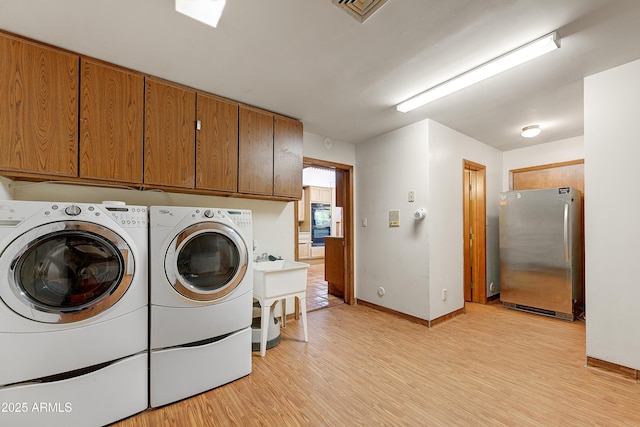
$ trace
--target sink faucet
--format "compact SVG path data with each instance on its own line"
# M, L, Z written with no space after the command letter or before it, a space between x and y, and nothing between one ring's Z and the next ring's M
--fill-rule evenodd
M257 262L266 261L268 260L268 255L266 252L256 258L256 260Z

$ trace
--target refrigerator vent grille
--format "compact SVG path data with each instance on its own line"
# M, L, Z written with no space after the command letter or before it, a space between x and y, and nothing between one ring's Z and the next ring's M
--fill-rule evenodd
M504 302L501 304L505 307L531 313L543 315L560 319L565 320L574 321L574 316L570 313L563 313L555 311L534 307L523 305Z

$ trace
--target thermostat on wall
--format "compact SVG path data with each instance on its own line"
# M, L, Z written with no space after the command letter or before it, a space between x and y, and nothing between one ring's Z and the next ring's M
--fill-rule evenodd
M399 218L399 210L390 210L389 213L389 227L399 227L400 223Z

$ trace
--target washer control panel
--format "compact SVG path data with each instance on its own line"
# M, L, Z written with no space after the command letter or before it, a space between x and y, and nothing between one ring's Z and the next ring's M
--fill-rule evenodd
M143 206L105 206L104 208L118 224L124 227L146 227L148 216L147 208Z

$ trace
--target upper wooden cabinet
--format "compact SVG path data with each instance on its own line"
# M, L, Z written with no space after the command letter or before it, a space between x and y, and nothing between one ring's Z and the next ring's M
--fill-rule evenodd
M241 105L240 110L239 137L239 163L238 192L273 196L273 162L274 156L273 145L273 114Z
M199 126L196 132L196 151L195 182L196 188L232 192L236 192L238 183L238 123L239 117L238 104L201 93L197 93L197 118Z
M81 62L80 137L80 177L87 178L130 183L143 183L143 124L144 102L144 76L139 74L82 58Z
M250 197L294 200L302 197L302 123L298 121L154 77L133 71L95 59L71 53L0 31L0 174L13 178L44 179L66 179L77 182L126 183L145 188L159 188L203 194L240 194Z
M302 123L298 121L250 107L240 106L239 162L238 192L283 197L290 199L300 199L302 195L302 160L303 156L302 129Z
M0 33L0 170L44 174L57 176L76 177L78 173L78 102L79 56L71 54Z
M149 184L174 187L194 188L195 146L195 121L196 91L147 76L145 88L144 175L144 183Z
M310 192L309 201L312 202L328 203L332 203L332 189L328 187L318 187L313 186L309 187Z
M298 199L302 198L302 181L303 147L302 141L303 135L303 130L302 123L296 120L291 119L279 116L274 116L274 156L273 195L277 196L290 197Z

